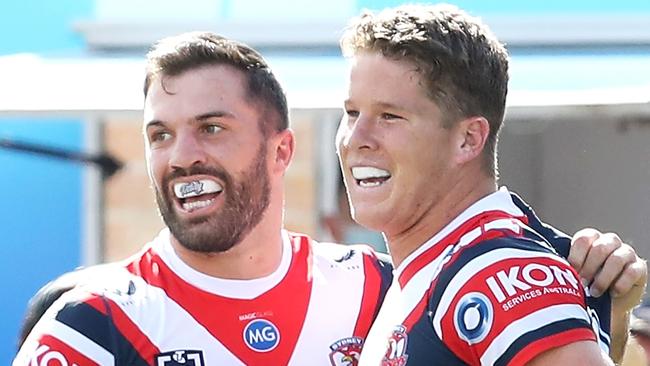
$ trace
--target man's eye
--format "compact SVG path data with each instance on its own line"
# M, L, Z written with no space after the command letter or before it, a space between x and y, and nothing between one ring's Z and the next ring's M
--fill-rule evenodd
M223 129L223 128L217 125L211 124L209 125L205 125L203 128L203 129L206 133L213 134L217 133Z
M164 131L160 131L152 134L150 139L152 143L153 142L160 142L168 140L170 137L171 139L171 134L168 132Z
M402 117L394 114L388 113L382 113L381 118L387 120L402 119Z
M345 110L346 115L349 117L357 117L359 113L358 111L354 110Z

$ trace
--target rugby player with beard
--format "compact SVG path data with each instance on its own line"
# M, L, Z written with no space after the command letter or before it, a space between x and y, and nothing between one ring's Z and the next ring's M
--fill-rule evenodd
M294 134L289 128L285 94L263 58L249 46L209 33L189 33L160 41L148 54L145 85L144 130L147 165L159 210L167 227L137 255L123 262L106 266L102 275L63 294L38 322L21 349L13 365L46 365L54 359L63 365L296 365L338 365L356 363L361 347L390 280L391 266L366 246L347 246L315 242L306 236L283 230L284 175L294 153Z

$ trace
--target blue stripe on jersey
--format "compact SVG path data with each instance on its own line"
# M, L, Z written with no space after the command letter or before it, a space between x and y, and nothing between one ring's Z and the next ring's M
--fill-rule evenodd
M531 342L542 339L547 336L553 334L558 334L564 331L579 328L591 328L591 326L585 321L577 319L568 319L566 320L551 323L535 330L527 333L517 338L504 353L494 364L494 366L507 366L514 356Z
M392 263L389 256L381 253L376 253L378 259L371 261L379 273L381 278L380 291L379 296L379 300L373 319L376 319L382 303L389 288L392 283L393 277L393 268Z
M146 366L149 365L139 354L132 345L119 331L109 317L105 315L86 303L81 302L68 304L56 315L56 320L67 325L76 330L97 344L105 349L115 357L115 365Z
M455 258L452 259L440 273L438 277L438 285L434 286L429 304L429 310L434 314L439 304L448 284L459 271L469 262L492 250L504 248L519 249L527 251L546 253L554 253L551 249L540 244L536 241L526 237L522 238L510 237L502 237L494 239L480 242L479 244L467 247L454 254ZM534 233L525 230L526 236L535 237Z
M444 344L434 331L432 324L432 316L429 311L425 316L420 317L409 332L408 345L408 365L431 365L460 366L467 365L448 348ZM431 355L435 353L435 362L432 363ZM427 350L425 351L417 351L419 350Z
M544 237L556 250L563 258L568 258L571 243L571 239L568 235L557 229L549 225L542 222L536 215L531 207L518 196L515 194L511 193L511 197L513 202L527 217L531 228ZM608 291L600 297L596 298L588 296L586 300L588 307L596 312L599 320L600 328L603 331L609 336L611 332L611 297ZM610 341L606 338L599 334L600 341L610 347Z

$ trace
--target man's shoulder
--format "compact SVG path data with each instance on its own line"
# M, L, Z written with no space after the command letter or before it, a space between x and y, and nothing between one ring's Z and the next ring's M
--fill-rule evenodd
M495 278L503 278L504 274L512 278L514 272L519 276L523 275L534 282L536 278L546 278L547 274L557 273L558 271L571 273L571 282L577 281L577 277L566 260L555 252L553 248L544 240L523 236L504 236L484 240L462 249L455 253L450 253L440 271L440 281L448 282L453 279L465 283L472 281L484 281L489 278L479 274L489 274Z
M293 232L289 232L289 236L291 240L296 240L306 244L315 259L333 264L340 263L356 263L364 260L382 265L383 266L392 268L392 264L390 258L387 254L375 251L371 246L362 244L344 244L329 242L321 242L313 239L307 235Z
M290 233L291 238L300 242L300 244L305 246L298 250L309 250L313 266L323 275L331 279L339 278L344 281L349 276L370 277L379 281L387 286L392 280L392 275L393 267L390 258L387 254L376 252L373 248L368 245L356 244L352 245L327 242L319 242L301 234Z
M505 233L501 232L491 233L484 234L475 241L463 247L463 243L457 243L455 248L447 255L452 257L445 261L450 269L462 267L471 262L475 262L482 263L486 265L492 265L510 258L530 258L547 257L563 261L565 261L563 257L559 255L553 246L537 233L525 227L521 227L519 232L515 234L509 232Z
M314 257L326 263L334 265L362 264L367 266L370 265L386 270L392 271L392 263L388 254L376 252L371 246L359 244L350 245L325 242L313 242L313 249Z
M548 348L539 345L554 337L564 337L562 341L568 343L580 340L594 338L585 304L585 295L578 276L568 263L545 242L524 236L505 236L484 240L464 249L441 272L437 282L445 286L435 286L429 304L436 333L458 355L468 354L470 348L477 350L481 360L489 360L491 364L499 360L529 360L528 356L539 354ZM525 344L537 345L529 347Z

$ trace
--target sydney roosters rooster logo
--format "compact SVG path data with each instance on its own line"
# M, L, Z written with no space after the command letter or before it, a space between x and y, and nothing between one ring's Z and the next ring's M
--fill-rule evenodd
M364 340L359 337L348 337L333 343L330 347L331 351L330 356L331 366L357 366Z
M393 331L388 341L388 349L381 363L382 366L405 366L408 358L406 353L407 341L408 336L406 332L406 328L402 325L397 325Z

